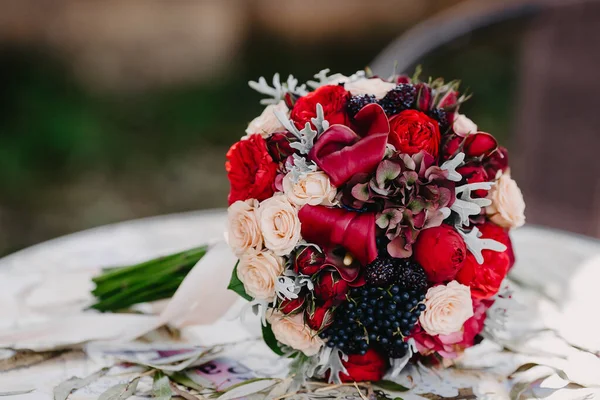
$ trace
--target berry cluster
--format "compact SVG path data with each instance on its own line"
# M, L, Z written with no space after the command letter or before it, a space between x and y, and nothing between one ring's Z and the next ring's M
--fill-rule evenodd
M426 293L422 290L409 290L396 284L388 287L379 287L368 285L352 289L349 295L349 299L337 309L335 322L327 329L321 333L320 337L327 340L327 346L339 348L347 354L365 354L369 347L375 346L392 358L402 358L406 353L409 345L404 341L410 334L425 306L422 302Z
M374 262L367 266L365 276L367 283L376 286L387 286L396 283L403 288L420 291L425 291L428 286L427 276L423 268L418 264L410 259L403 259L388 257L379 257Z
M350 116L353 117L365 106L368 104L375 103L377 102L377 98L373 95L357 95L359 96L354 96L350 98L346 106L347 111Z
M379 102L379 103L385 111L388 116L394 115L404 110L411 108L415 101L417 92L415 87L411 84L399 84L385 95Z

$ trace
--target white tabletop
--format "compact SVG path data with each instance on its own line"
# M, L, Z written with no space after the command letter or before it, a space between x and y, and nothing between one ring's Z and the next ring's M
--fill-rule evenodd
M92 229L58 238L15 253L0 260L0 278L18 275L37 274L43 279L54 276L57 271L72 273L75 277L80 271L83 278L102 267L129 264L192 247L222 237L225 225L226 215L225 210L206 210L128 221ZM569 339L570 343L600 353L600 335L588 335L582 338L580 332L589 328L598 333L599 325L597 309L600 275L600 241L570 233L533 226L526 226L511 233L518 262L510 273L512 279L544 302L554 305L561 315L560 325L565 327L562 337ZM45 363L38 367L40 372L49 376L48 381L60 382L60 378L73 372L64 366L67 362L62 360L55 364ZM5 298L18 288L2 286L0 281L0 290ZM0 323L5 317L11 313L6 311L0 314ZM88 290L89 286L82 285L82 290ZM568 327L571 321L575 327Z

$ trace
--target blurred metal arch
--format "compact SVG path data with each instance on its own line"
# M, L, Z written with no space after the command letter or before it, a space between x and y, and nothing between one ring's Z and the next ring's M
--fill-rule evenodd
M418 24L404 33L384 49L373 61L370 66L376 75L389 76L394 69L395 63L397 73L406 73L421 59L432 51L462 36L491 25L523 17L534 16L538 14L548 5L549 1L537 0L515 0L511 1L493 0L471 0L459 4L444 11Z

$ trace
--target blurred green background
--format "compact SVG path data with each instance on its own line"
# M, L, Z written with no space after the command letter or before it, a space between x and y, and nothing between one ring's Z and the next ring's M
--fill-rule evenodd
M248 80L291 72L303 82L325 67L348 75L368 65L386 45L414 25L461 1L384 1L379 4L338 0L321 6L318 16L304 1L210 2L110 1L104 2L59 1L40 12L33 1L21 3L0 18L0 256L56 236L107 223L158 214L225 206L228 186L223 166L226 149L243 135L247 123L261 112L260 96L247 87ZM515 104L522 24L516 23L508 28L488 28L443 46L417 63L423 64L423 75L462 79L463 87L476 95L461 110L509 148Z

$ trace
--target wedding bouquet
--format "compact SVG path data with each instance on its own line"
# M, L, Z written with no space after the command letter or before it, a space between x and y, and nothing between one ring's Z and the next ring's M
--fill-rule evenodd
M395 375L409 362L455 358L475 343L486 322L486 314L515 260L508 231L525 223L522 193L510 175L507 152L491 134L483 132L458 109L468 97L460 94L458 81L428 80L395 75L386 80L361 71L349 77L323 70L313 80L301 85L291 76L283 83L276 74L271 87L263 77L249 86L268 97L260 102L267 105L262 114L249 124L245 136L228 150L226 166L231 188L228 199L228 243L239 259L228 287L249 301L251 309L262 318L264 342L276 353L292 358L290 371L297 379L323 378L333 382L379 381L387 371ZM96 278L97 310L111 310L172 295L176 288L207 248L203 247L129 268L110 271ZM140 278L139 269L154 270L153 278Z

